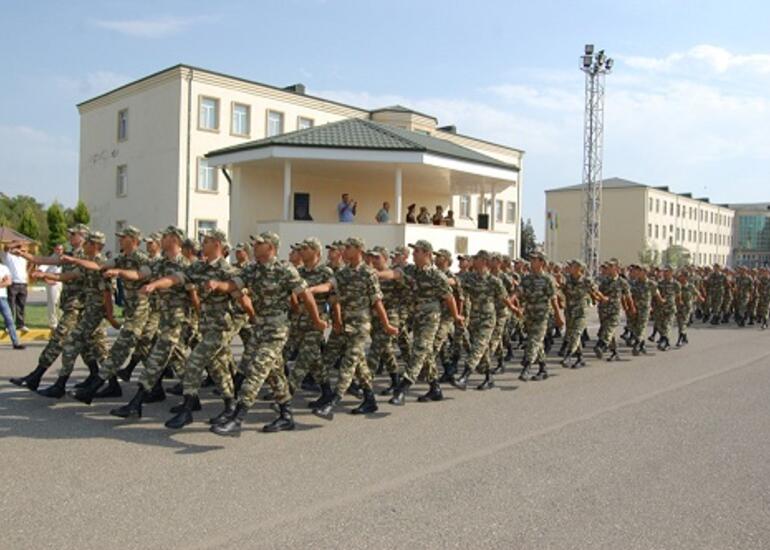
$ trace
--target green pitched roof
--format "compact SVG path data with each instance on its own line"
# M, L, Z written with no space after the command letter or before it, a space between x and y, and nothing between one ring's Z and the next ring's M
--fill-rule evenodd
M448 141L408 130L363 119L352 118L245 143L209 152L206 156L210 158L232 153L275 146L308 147L373 150L427 152L441 156L517 171L518 167Z

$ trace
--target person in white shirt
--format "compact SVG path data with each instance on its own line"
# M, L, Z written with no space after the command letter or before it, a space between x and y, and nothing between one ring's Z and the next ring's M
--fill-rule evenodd
M14 349L24 349L19 340L15 328L15 324L8 301L7 294L7 289L12 283L10 270L4 264L0 264L0 314L3 318L6 326L6 331L9 335Z
M17 248L26 249L26 244L21 242L14 242L9 245L3 254L2 261L10 272L11 280L11 284L8 288L8 302L15 319L15 323L22 335L30 330L25 325L25 309L27 297L28 271L28 263L26 259L8 252L11 248Z
M47 309L48 327L53 331L57 326L60 313L59 306L59 298L63 283L51 281L46 283ZM52 273L56 274L61 273L62 269L60 265L50 264L52 265L44 265L40 267L40 272ZM54 247L51 257L58 260L64 253L64 246L60 244Z

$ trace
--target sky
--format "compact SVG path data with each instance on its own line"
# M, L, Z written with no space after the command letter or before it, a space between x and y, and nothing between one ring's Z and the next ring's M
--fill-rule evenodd
M1 4L4 26L0 39L5 67L0 97L0 193L32 195L45 204L57 200L70 207L77 199L79 124L76 104L120 85L180 62L279 86L303 82L310 94L371 108L397 103L437 116L440 125L455 124L459 132L525 150L522 214L532 220L539 238L544 234L545 190L581 182L584 77L578 61L585 43L593 43L616 61L606 81L604 177L621 177L710 198L714 203L770 201L770 3L759 1L537 1L306 0L201 2L193 0L36 2L5 0Z

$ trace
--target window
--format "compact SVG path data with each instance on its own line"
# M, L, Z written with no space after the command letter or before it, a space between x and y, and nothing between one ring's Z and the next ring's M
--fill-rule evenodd
M669 214L673 216L674 214L674 202L670 203L669 212Z
M198 240L202 240L205 235L212 230L217 229L217 224L216 220L196 220L196 233L198 237Z
M659 213L660 201L659 199L655 199L655 212L658 213Z
M648 238L652 238L652 224L648 224L648 230L647 234Z
M495 221L501 223L503 222L503 215L504 201L502 200L496 200L495 203Z
M120 165L117 167L116 178L116 193L117 197L123 197L127 196L127 165Z
M666 237L666 231L667 229L665 225L663 226L662 227L662 238L665 239Z
M514 240L509 240L508 243L508 254L510 258L515 258L518 256L516 246L516 241Z
M470 211L471 207L471 197L468 195L461 195L459 201L459 216L463 218L471 218L471 213Z
M506 202L506 223L511 224L515 224L516 218L516 203L512 202Z
M199 160L198 171L197 190L204 192L217 192L218 190L217 172L215 167L209 165L207 159L201 158Z
M199 96L199 109L198 128L202 130L214 131L218 131L219 127L219 100L211 97Z
M659 225L656 224L655 227L655 237L656 239L659 238Z
M234 103L232 105L231 134L238 136L248 137L250 134L250 107L244 104Z
M123 109L118 112L117 129L117 140L120 142L128 140L128 109Z
M680 229L678 228L676 228L676 241L679 241L680 239Z
M652 212L653 210L653 199L651 198L649 198L649 211Z
M276 111L269 110L267 113L267 137L275 136L284 133L284 117L283 113Z
M468 238L464 236L455 236L455 254L468 254Z
M297 129L300 130L311 128L314 126L314 120L310 118L306 117L299 116L297 120Z

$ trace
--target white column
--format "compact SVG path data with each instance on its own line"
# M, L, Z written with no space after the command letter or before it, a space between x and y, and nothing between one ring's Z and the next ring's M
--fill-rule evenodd
M495 230L496 210L497 207L496 202L496 188L493 183L491 197L490 220L490 225L489 223L490 230Z
M284 166L283 191L283 220L288 221L290 217L292 185L291 161L285 161Z
M402 216L402 202L403 204L402 187L403 182L402 179L402 167L396 168L395 183L395 202L394 206L395 210L395 224L403 223Z

